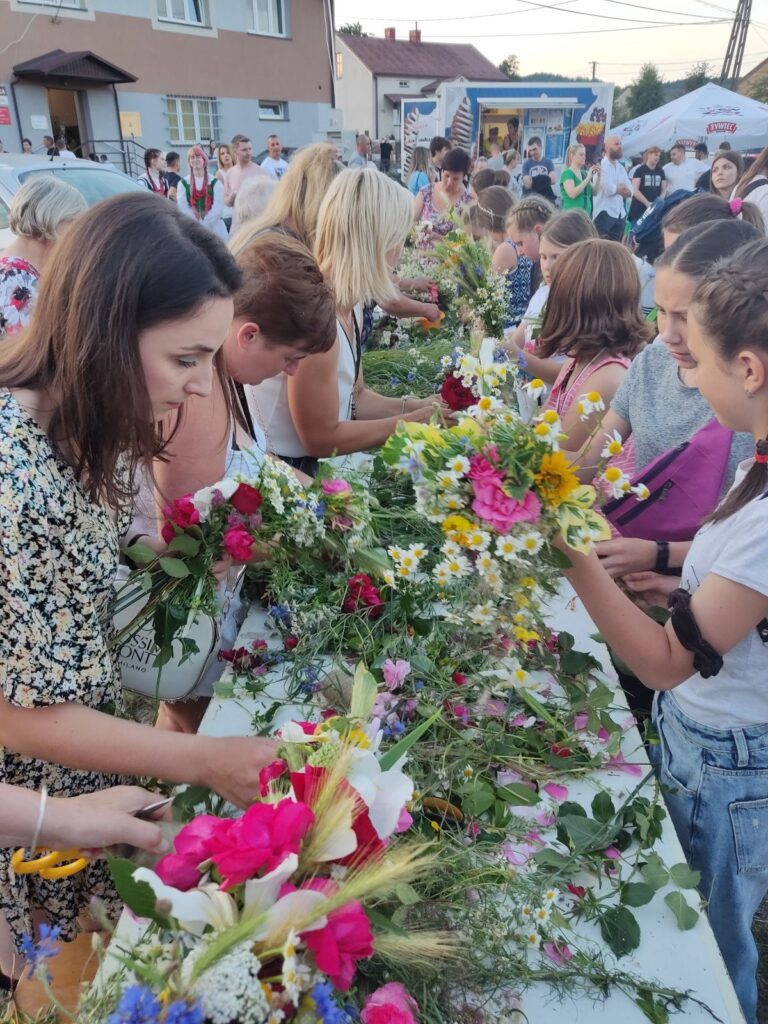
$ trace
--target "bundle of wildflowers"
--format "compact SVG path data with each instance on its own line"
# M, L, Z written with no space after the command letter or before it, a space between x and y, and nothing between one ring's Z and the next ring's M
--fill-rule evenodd
M490 251L480 242L476 242L464 231L457 229L450 232L435 247L434 252L439 262L436 276L441 286L453 288L456 303L460 309L460 318L482 334L498 339L503 337L504 325L507 309L507 283L505 275L497 273L492 269Z
M217 561L227 558L242 564L256 559L287 561L324 556L345 566L371 542L370 519L371 496L362 482L348 473L343 479L325 467L311 485L303 486L288 465L267 457L255 465L247 479L239 475L181 497L163 510L165 518L161 533L168 546L159 558L151 548L137 543L130 548L130 559L143 566L119 591L112 611L116 616L135 605L142 593L148 597L112 641L115 648L152 618L158 654L155 663L159 668L171 658L174 640L180 634L190 618L200 614L217 615L216 582L211 570Z
M517 370L504 349L497 348L493 338L480 339L473 336L468 352L456 347L440 359L440 366L442 381L440 391L443 401L453 410L457 412L466 410L478 404L483 396L496 399L512 391L517 379Z

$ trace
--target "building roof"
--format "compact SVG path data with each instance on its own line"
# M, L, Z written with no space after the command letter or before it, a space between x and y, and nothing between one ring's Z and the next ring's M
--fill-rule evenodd
M739 82L738 91L743 93L745 87L752 84L757 80L768 75L768 59L765 59L743 75Z
M461 76L471 80L496 81L508 81L507 76L470 44L452 44L408 41L356 36L344 34L339 36L373 75L385 75L434 78L440 80L452 79Z
M137 82L137 77L90 51L67 52L57 49L14 66L14 73L19 78L45 78L51 80L85 82L91 84L111 84Z

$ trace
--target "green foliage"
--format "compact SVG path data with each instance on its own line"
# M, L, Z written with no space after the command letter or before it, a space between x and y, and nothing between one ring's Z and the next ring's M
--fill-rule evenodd
M498 66L499 70L507 76L511 80L519 80L520 65L519 58L514 54L510 54L500 62Z
M768 74L760 77L749 85L747 89L747 93L749 97L760 102L768 103Z
M339 29L339 34L346 35L350 35L360 37L365 37L369 34L363 31L361 22L356 21L343 24Z
M623 906L613 907L600 917L599 923L602 937L614 954L618 957L623 957L638 948L640 941L640 928L634 916Z
M685 93L689 93L701 87L712 80L712 70L709 63L705 61L695 63L683 80L683 88Z
M631 118L638 117L655 109L663 104L663 95L662 80L655 65L649 62L644 64L637 79L632 84L628 104Z

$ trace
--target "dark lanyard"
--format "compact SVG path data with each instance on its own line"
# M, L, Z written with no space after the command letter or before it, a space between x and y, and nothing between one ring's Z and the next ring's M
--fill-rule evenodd
M347 334L345 326L342 321L342 330L353 355L354 367L354 382L357 383L360 371L362 356L362 347L361 336L359 327L354 310L352 310L352 317L355 339L355 343L353 347L352 341Z
M256 435L253 421L247 401L243 384L242 383L231 380L235 418L237 424L238 420L241 426L246 428L251 439L255 440ZM233 439L233 449L239 450L234 437Z

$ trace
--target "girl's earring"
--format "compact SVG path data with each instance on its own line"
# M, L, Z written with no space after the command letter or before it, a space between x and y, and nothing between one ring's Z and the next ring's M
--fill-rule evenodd
M754 397L754 393L750 391L745 389L745 395L748 399L752 399Z

